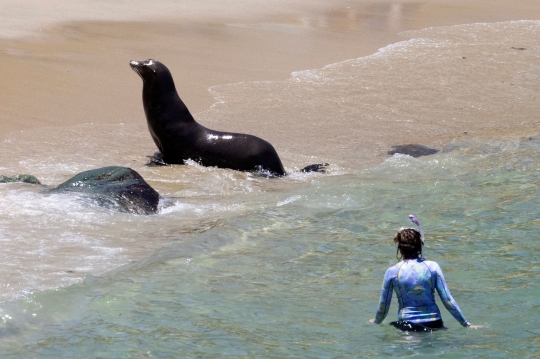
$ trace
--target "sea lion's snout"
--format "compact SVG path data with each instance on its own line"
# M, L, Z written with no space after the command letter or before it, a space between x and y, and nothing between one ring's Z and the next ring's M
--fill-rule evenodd
M130 66L134 71L139 72L140 72L142 68L143 68L145 63L143 61L139 61L131 60L130 62Z
M130 66L134 72L136 72L143 81L145 81L145 79L142 72L144 63L139 61L131 60L130 62Z

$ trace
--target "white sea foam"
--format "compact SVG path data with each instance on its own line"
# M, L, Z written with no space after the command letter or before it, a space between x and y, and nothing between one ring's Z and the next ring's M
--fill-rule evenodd
M284 205L292 203L302 198L303 197L299 195L295 195L277 203L277 207L284 206Z

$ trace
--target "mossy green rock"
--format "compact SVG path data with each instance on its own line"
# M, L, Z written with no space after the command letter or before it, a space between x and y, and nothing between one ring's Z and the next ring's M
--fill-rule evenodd
M2 175L0 175L0 183L23 182L23 183L36 184L41 184L39 180L35 177L31 175L25 174L21 174L19 175L15 175L10 177Z
M124 167L111 166L82 172L51 190L53 192L77 192L87 194L100 205L109 208L125 212L139 214L151 214L156 213L158 207L159 195L137 172L132 169Z

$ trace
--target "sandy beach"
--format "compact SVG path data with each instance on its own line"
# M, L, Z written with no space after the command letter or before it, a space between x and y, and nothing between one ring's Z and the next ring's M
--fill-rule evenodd
M286 2L282 1L260 2L239 1L226 5L216 1L185 3L159 1L150 5L140 1L131 6L82 0L76 7L65 1L55 1L37 5L31 1L4 2L0 30L0 61L3 71L3 78L0 84L0 118L3 137L11 132L48 126L62 126L86 123L122 123L144 120L140 98L141 85L128 66L129 59L157 58L172 68L180 95L194 114L206 110L216 101L208 90L212 86L238 82L284 80L294 71L320 68L328 64L368 55L389 44L407 39L397 34L403 31L458 24L540 18L540 9L534 1L437 1L354 1L322 2L304 1ZM532 117L530 124L524 123L520 130L538 125ZM497 126L481 130L497 136ZM235 119L230 119L232 127L242 127Z
M0 15L0 175L31 174L42 184L0 183L0 358L201 358L470 357L511 358L539 356L538 269L540 126L540 7L537 0L261 0L204 1L3 0ZM186 161L186 165L147 166L148 158L157 149L148 131L141 98L142 82L128 63L149 58L160 60L171 70L179 94L198 122L212 129L253 134L273 144L288 176L274 178ZM490 327L478 331L462 328L440 304L448 331L416 336L372 324L385 269L396 262L396 246L391 240L399 227L411 225L407 215L414 214L426 229L426 258L439 262L454 296L469 322ZM58 193L50 190L81 172L105 166L124 166L137 171L160 195L157 214L149 215L126 213L86 193ZM394 145L423 144L440 152L421 158L387 153ZM298 169L322 161L330 164L326 173L301 173ZM386 321L395 320L396 299Z

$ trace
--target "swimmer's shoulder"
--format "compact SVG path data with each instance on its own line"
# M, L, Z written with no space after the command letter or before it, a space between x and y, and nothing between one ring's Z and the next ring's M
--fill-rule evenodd
M440 268L437 262L428 260L422 260L422 263L426 265L431 271L436 271L440 270Z
M397 276L397 274L399 270L404 263L405 262L401 261L392 266L387 269L387 273L388 275Z

